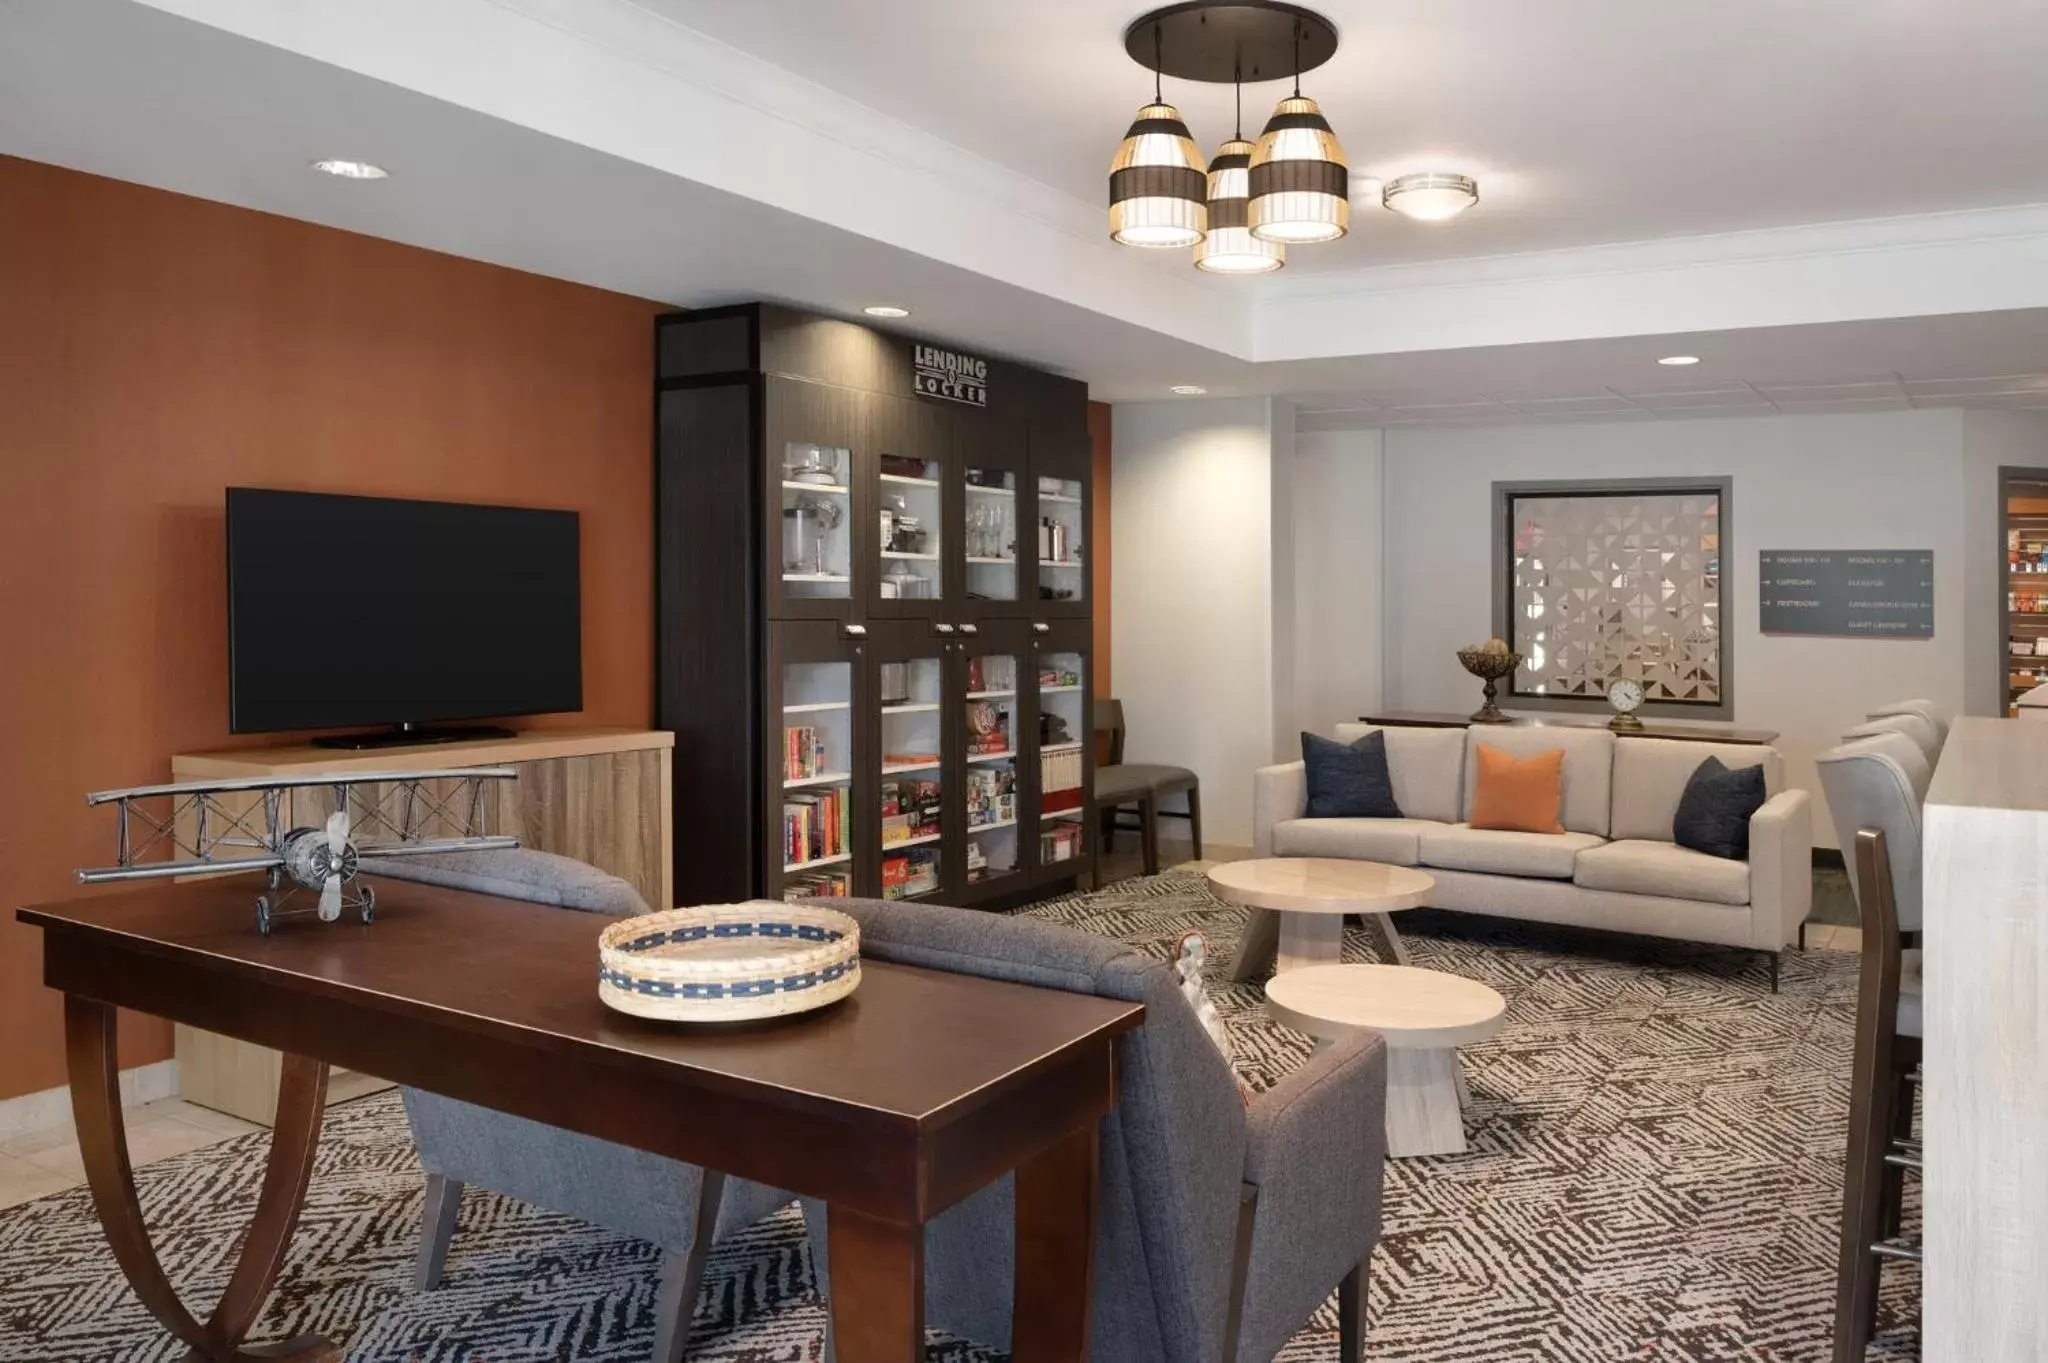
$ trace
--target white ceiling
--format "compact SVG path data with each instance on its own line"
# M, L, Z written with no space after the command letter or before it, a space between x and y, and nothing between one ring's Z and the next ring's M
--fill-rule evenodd
M1342 243L1293 251L1286 274L2048 200L2048 120L2041 116L2041 72L2048 67L2048 25L2037 2L1991 0L1314 0L1341 30L1337 57L1303 81L1331 117L1358 177L1381 177L1430 166L1470 171L1482 179L1482 204L1450 225L1416 224L1371 205ZM954 0L637 0L633 2L939 136L1093 206L1103 202L1108 161L1133 111L1150 96L1151 78L1124 54L1120 33L1148 1L1046 0L1003 6ZM1230 132L1229 87L1167 82L1206 152ZM1255 134L1283 85L1249 87L1244 118Z
M1105 96L1077 73L1092 62L1112 86L1139 75L1114 39L1127 14L1080 0L1034 5L584 0L8 0L0 4L0 151L687 306L769 297L848 316L869 301L908 303L918 333L1080 375L1103 400L1160 398L1171 383L1306 398L1310 421L1375 424L1585 418L1970 402L2033 406L2048 360L2048 161L2038 118L2010 116L2006 59L2040 51L2046 23L1990 25L1981 6L1875 3L1855 12L1888 45L1910 32L1954 87L1904 114L1869 114L1870 88L1912 104L1924 84L1867 59L1874 42L1835 0L1705 7L1555 0L1543 5L1333 5L1348 46L1446 53L1508 35L1545 54L1563 39L1516 15L1541 8L1562 34L1598 100L1528 84L1523 121L1484 61L1459 78L1495 136L1522 138L1526 119L1583 125L1541 164L1597 176L1587 145L1643 156L1632 120L1660 123L1671 100L1599 75L1657 35L1628 15L1653 9L1725 68L1778 57L1729 56L1731 13L1834 71L1797 87L1829 108L1782 148L1758 142L1753 105L1782 106L1786 92L1730 83L1689 117L1730 125L1723 145L1700 127L1662 152L1661 190L1602 177L1603 211L1516 210L1504 199L1438 236L1379 214L1355 239L1407 229L1423 247L1518 223L1536 236L1492 239L1485 258L1399 264L1262 281L1217 280L1103 240L1099 165L1142 89ZM1615 220L1615 234L1707 230L1722 210L1780 207L1795 190L1828 225L1539 252ZM308 173L307 161L338 154L390 165L391 181L348 184ZM1887 179L1865 165L1865 128L1910 121ZM823 64L798 75L679 26L682 16L790 62ZM1843 216L1961 204L1980 210L1859 223ZM1348 78L1378 99L1413 83L1399 70ZM1820 52L1814 13L1837 16L1842 57ZM1719 173L1734 144L1761 158L1746 177ZM1675 91L1704 78L1676 58L1657 66ZM1975 148L1939 174L1926 159L1951 143ZM1658 370L1654 358L1679 351L1704 358L1693 370ZM940 140L995 145L1001 165ZM1027 175L1087 177L1052 190ZM1915 382L1988 381L1939 393ZM2023 196L2043 207L1982 209ZM1673 206L1681 189L1703 218Z

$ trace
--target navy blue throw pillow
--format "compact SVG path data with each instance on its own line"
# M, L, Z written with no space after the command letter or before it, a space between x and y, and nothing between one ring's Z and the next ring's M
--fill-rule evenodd
M1304 732L1301 736L1308 798L1305 816L1313 818L1345 817L1396 818L1404 817L1393 795L1386 754L1384 732L1376 730L1348 744Z
M1766 800L1764 773L1760 764L1730 770L1716 757L1708 756L1690 776L1674 816L1673 833L1676 844L1719 858L1746 861L1749 853L1749 820Z

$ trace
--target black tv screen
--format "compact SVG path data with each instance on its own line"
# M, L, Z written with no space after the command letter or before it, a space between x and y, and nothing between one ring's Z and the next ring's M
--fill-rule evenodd
M236 733L429 722L575 710L582 708L579 523L577 512L321 494L235 487L226 491L231 729Z

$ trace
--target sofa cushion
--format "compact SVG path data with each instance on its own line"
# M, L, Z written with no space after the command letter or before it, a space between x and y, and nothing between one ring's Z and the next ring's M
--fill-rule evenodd
M1465 769L1465 730L1416 726L1379 726L1345 723L1336 726L1336 736L1346 742L1376 731L1384 732L1394 797L1405 817L1449 823L1461 820Z
M1750 874L1747 862L1731 861L1683 848L1669 842L1629 839L1617 841L1580 853L1572 878L1575 884L1585 888L1732 905L1750 904Z
M1420 835L1420 865L1501 875L1563 879L1572 879L1577 856L1601 846L1604 840L1594 834L1574 833L1543 834L1472 828L1462 824L1430 829Z
M1463 732L1468 747L1482 743L1518 757L1553 749L1563 749L1561 822L1566 831L1608 836L1614 743L1614 735L1608 730L1557 725L1543 726L1474 725ZM1462 817L1469 822L1476 782L1467 780ZM1466 769L1476 771L1476 759L1467 752ZM1403 808L1414 812L1404 799Z
M1629 737L1620 737L1614 746L1612 811L1609 835L1616 840L1673 841L1673 818L1688 781L1704 759L1712 755L1731 770L1754 765L1763 767L1767 799L1784 789L1783 759L1776 750L1765 746Z
M1383 732L1372 732L1347 744L1303 731L1301 737L1306 789L1306 817L1402 818L1392 790Z
M1753 765L1730 770L1715 756L1705 758L1688 782L1673 820L1673 841L1681 847L1725 859L1747 861L1749 853L1749 821L1766 800L1762 767Z
M1344 818L1316 819L1303 818L1278 822L1273 829L1273 853L1277 856L1332 857L1408 866L1418 865L1419 835L1447 825L1425 820Z
M1519 758L1483 743L1474 746L1474 793L1467 822L1474 828L1549 834L1565 832L1559 821L1563 749L1552 749Z

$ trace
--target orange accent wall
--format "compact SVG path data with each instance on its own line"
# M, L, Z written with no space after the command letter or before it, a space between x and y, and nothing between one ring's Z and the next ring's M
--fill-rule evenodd
M81 800L89 790L167 779L170 754L231 743L227 730L222 491L229 483L572 508L582 513L586 711L536 722L648 725L652 718L651 321L660 305L349 233L0 156L0 589L0 1039L0 1098L64 1083L59 999L40 984L40 934L13 921L15 905L77 894L74 868L111 859L114 821ZM169 1056L168 1024L124 1019L123 1064L143 1064ZM308 651L308 665L375 666L376 641L340 642L332 659ZM328 586L309 564L304 585L311 602Z
M1093 621L1094 694L1102 699L1114 697L1111 640L1112 541L1111 536L1111 404L1092 402L1088 404L1088 424L1092 449L1092 507L1087 549L1093 559L1094 599Z

